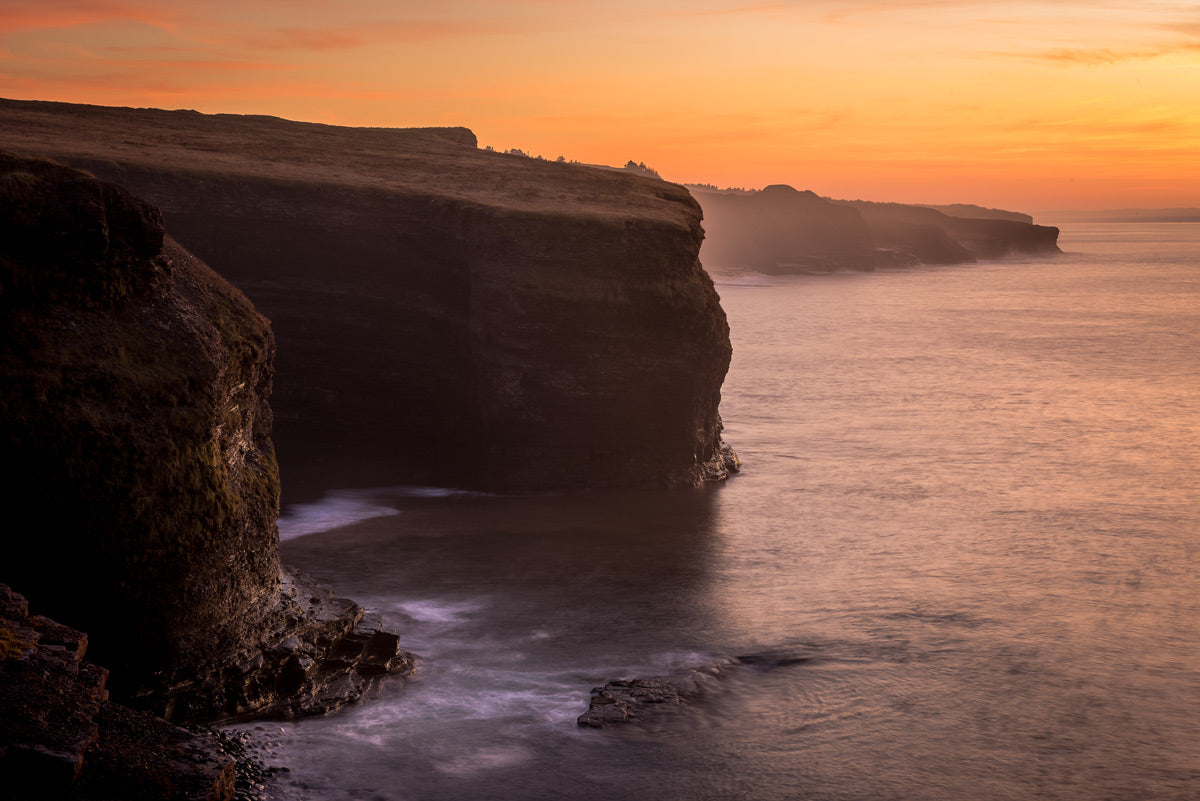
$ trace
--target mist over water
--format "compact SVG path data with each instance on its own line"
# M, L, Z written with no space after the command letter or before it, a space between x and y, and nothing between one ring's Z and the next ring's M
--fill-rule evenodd
M734 356L722 403L727 439L743 456L745 472L724 486L684 492L613 492L531 497L421 494L403 488L331 495L323 504L291 511L283 558L379 612L421 659L414 678L382 681L366 703L323 718L289 723L275 763L291 769L272 789L279 797L313 799L753 798L758 799L1195 799L1200 791L1200 438L1196 410L1200 373L1200 225L1074 226L1063 231L1064 257L896 272L717 282L732 329ZM579 730L591 688L613 678L657 675L749 654L794 660L774 669L731 671L705 703L643 732Z

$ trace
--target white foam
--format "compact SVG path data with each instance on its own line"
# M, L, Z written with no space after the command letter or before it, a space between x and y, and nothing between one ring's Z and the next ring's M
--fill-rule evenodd
M748 272L736 275L728 275L713 279L716 287L767 287L775 285L777 281L776 277L754 272Z
M280 540L285 540L351 525L368 519L399 514L399 510L388 502L402 498L435 498L477 493L449 488L414 486L335 490L328 492L317 502L293 504L286 507L278 520Z
M393 608L417 622L445 624L462 622L467 619L473 614L485 608L485 604L478 602L459 602L424 600L411 600L395 603Z

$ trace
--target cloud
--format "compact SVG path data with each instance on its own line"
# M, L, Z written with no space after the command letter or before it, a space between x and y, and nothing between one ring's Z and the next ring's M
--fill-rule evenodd
M150 25L165 27L175 24L180 17L172 11L169 3L150 5L126 2L107 2L103 0L62 0L54 3L36 2L22 2L10 2L0 15L0 33L11 33L23 31L51 30L85 25L118 22L144 22Z
M1062 48L1025 52L1013 51L1003 52L992 52L991 55L1029 60L1046 63L1071 66L1105 66L1127 61L1148 60L1178 54L1200 52L1200 42L1180 42L1141 49L1115 49L1103 47L1091 48Z
M238 35L238 44L251 49L271 52L292 51L318 52L358 48L375 44L388 44L426 42L465 37L525 32L528 27L493 23L448 21L387 21L357 24L350 26L314 28L279 28Z

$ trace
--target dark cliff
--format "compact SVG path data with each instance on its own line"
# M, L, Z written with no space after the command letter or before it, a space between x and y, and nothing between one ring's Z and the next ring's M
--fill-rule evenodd
M0 579L32 599L46 614L89 633L97 660L113 671L111 686L119 699L180 719L246 714L266 710L286 714L330 708L353 697L331 698L325 686L346 672L360 692L363 676L402 667L394 637L363 623L363 609L280 571L277 544L279 481L270 435L273 340L270 327L243 295L165 235L160 212L123 189L58 164L0 153L0 451L6 475L0 494L7 520L0 542Z
M53 155L131 189L162 209L172 234L246 293L271 321L278 341L275 442L287 486L299 487L306 468L315 464L322 483L425 482L504 491L593 486L688 485L725 475L733 461L720 439L719 394L730 356L727 322L711 282L697 259L702 236L699 207L683 188L648 178L481 151L465 129L349 129L264 118L0 101L0 145Z
M162 665L194 664L200 655L230 648L261 622L280 581L273 520L279 495L267 403L274 346L268 325L239 294L164 236L159 212L120 189L58 165L8 158L0 160L4 215L0 222L0 302L3 308L0 370L5 384L0 436L11 471L3 489L11 516L4 541L7 581L30 593L45 588L51 613L93 629L92 609L112 620L138 620L143 626L116 626L105 642L131 674L143 675Z
M929 207L885 203L835 201L785 186L770 186L759 192L724 192L692 188L704 210L707 238L700 256L706 267L715 274L748 270L770 274L795 273L826 273L841 269L863 270L920 264L958 264L1015 255L1060 252L1057 246L1058 228L1034 225L1026 215L968 206L941 207L964 214L958 217Z

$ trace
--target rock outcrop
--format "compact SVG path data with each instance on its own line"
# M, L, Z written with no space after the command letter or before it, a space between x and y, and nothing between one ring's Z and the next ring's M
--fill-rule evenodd
M704 209L707 237L700 257L708 269L717 275L749 270L767 274L818 274L844 270L864 271L921 264L959 264L1023 254L1057 253L1058 228L1034 225L1028 215L963 205L936 208L901 204L835 201L785 186L770 186L758 192L728 191L694 188L693 193Z
M280 715L324 710L356 697L367 676L412 667L393 636L363 621L363 609L280 571L277 528L279 481L270 437L273 340L269 326L244 296L165 235L160 213L124 190L62 165L0 153L0 446L7 476L0 493L7 520L0 541L0 579L29 596L50 616L88 632L97 660L111 670L113 697L176 720L208 719L268 711Z
M576 719L579 726L594 728L621 726L644 727L665 724L675 715L722 694L730 681L751 673L760 673L809 663L813 657L808 653L763 652L729 658L717 663L689 669L663 676L614 680L592 690L588 709Z
M722 443L718 403L731 351L726 320L711 281L697 258L703 235L699 207L683 188L651 178L480 150L466 129L350 129L265 118L4 101L0 103L0 145L59 158L133 190L163 210L173 235L245 292L272 322L279 345L275 441L288 487L302 487L306 465L317 465L323 484L420 482L492 490L538 490L575 487L692 485L727 475L737 461Z
M235 791L235 764L221 752L213 735L182 729L145 712L137 712L109 700L106 685L108 670L84 659L89 644L85 634L40 615L31 615L25 598L0 583L0 781L4 798L14 801L45 801L49 799L131 798L148 799L231 799Z

